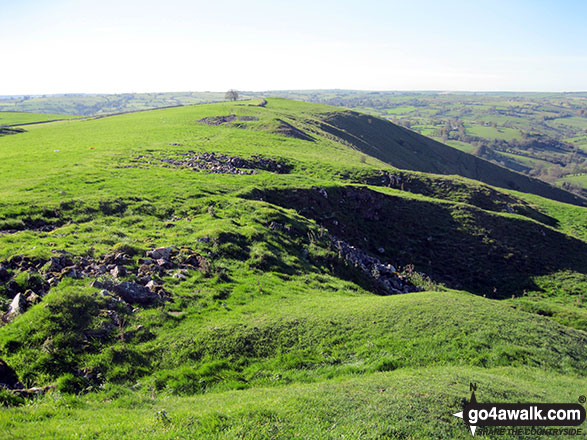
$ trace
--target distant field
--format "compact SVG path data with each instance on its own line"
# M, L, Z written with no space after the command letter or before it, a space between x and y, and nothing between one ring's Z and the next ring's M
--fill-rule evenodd
M16 112L0 112L0 126L23 124L38 122L49 121L63 119L70 119L75 118L75 116L58 114L36 113Z
M582 174L570 175L565 177L564 180L568 181L572 183L580 184L584 186L587 186L587 173L580 173Z
M464 152L468 153L472 153L475 149L475 147L469 144L463 142L457 141L447 141L446 144L450 146L458 149ZM429 135L425 133L421 133L427 136L429 136Z
M489 126L468 124L470 125L466 125L467 132L474 136L476 136L488 139L501 139L505 140L520 139L521 137L518 130L515 129L502 127L503 128L497 128Z
M134 93L111 95L57 95L17 97L0 99L0 111L38 112L47 113L58 113L74 115L93 115L123 112L182 105L187 105L221 101L224 101L224 92L175 92L173 93ZM240 96L246 97L245 93Z

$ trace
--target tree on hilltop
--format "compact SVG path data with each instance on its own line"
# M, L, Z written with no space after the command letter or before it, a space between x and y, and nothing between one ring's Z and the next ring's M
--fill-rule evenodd
M226 92L225 97L226 100L234 101L238 100L239 96L239 92L233 89L230 89L230 90Z

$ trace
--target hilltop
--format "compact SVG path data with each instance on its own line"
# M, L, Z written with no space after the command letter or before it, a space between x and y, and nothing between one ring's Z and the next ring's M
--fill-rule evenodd
M450 415L461 410L472 380L478 383L483 400L575 401L577 388L586 385L587 208L579 197L458 151L376 117L324 105L272 98L256 100L186 106L103 117L66 120L22 126L20 132L0 137L0 287L4 324L0 329L0 356L13 371L11 391L1 390L0 435L12 438L72 437L116 438L411 438L470 438L464 424Z

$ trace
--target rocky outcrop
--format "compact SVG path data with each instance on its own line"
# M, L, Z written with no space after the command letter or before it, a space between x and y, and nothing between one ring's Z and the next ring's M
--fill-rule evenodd
M364 251L352 245L341 239L331 235L329 237L334 249L338 251L340 258L376 282L385 293L390 294L398 294L419 291L420 289L412 284L405 276L397 272L396 268L391 263L383 263L377 258L370 256Z

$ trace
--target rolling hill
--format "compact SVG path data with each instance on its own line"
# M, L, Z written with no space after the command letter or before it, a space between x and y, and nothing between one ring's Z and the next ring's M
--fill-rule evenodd
M453 417L469 396L469 382L477 382L482 400L576 402L578 390L586 385L587 208L579 197L457 151L378 118L329 106L272 98L161 109L113 116L27 125L22 132L0 137L0 289L3 316L0 334L1 381L11 381L9 389L0 389L0 438L252 438L359 438L368 439L471 438L463 422Z

